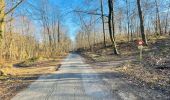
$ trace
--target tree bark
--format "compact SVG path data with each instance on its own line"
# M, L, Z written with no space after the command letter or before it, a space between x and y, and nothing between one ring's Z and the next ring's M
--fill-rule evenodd
M0 8L0 43L1 45L1 41L3 37L5 24L4 25L5 13L5 2L6 1L2 0L0 2L1 3Z
M140 22L140 28L142 39L144 43L144 45L148 46L147 45L147 41L146 36L144 30L144 24L142 12L140 2L140 0L137 0L138 11Z
M126 0L126 9L127 21L127 25L128 37L128 41L130 41L130 23L129 19L130 21L129 16L129 11L128 0Z
M60 43L60 21L58 19L58 43Z
M165 29L165 34L167 34L168 21L169 11L170 8L168 8L168 11L166 16Z
M163 35L162 34L161 24L159 11L158 4L157 0L155 0L156 6L156 13L158 20L157 18L157 22L159 30L159 35Z
M104 15L103 11L104 13L103 8L103 0L100 0L101 4L101 12L102 16L101 14L102 19L102 23L103 31L103 37L104 41L103 39L104 43L105 48L106 46L106 42L105 29L105 24L104 19Z
M111 22L115 22L112 20L114 20L112 16L113 16L113 1L112 0L108 0L109 13L108 20L109 31L110 39L111 40L114 52L114 54L118 55L119 54L117 48L115 38L113 37L114 35L114 23ZM112 26L113 24L113 28Z

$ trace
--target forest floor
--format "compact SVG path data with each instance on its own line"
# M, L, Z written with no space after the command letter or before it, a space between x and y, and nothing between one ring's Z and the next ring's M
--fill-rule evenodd
M44 59L33 61L30 60L30 59L23 62L12 65L12 67L8 66L9 64L8 65L1 68L1 70L6 74L1 76L0 77L0 100L9 100L14 96L20 91L26 88L27 88L27 86L33 82L38 79L38 77L42 75L51 74L57 71L60 66L60 62L65 58L65 56L61 56L56 59Z
M93 51L87 50L78 51L82 56L86 58L87 62L102 69L109 66L112 71L121 73L125 75L127 80L134 83L139 86L148 87L154 90L159 91L166 94L170 94L170 47L170 38L168 35L167 37L153 38L148 40L148 47L144 47L143 52L143 58L141 62L139 59L139 50L135 42L128 42L122 41L117 43L118 49L121 54L118 56L114 55L112 47L108 44L108 46L103 48L103 44L97 44L93 46ZM115 62L120 62L123 61L121 64L115 66Z

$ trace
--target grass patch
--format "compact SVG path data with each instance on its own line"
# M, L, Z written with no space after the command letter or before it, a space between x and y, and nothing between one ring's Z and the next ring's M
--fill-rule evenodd
M28 86L31 82L35 81L40 75L48 74L52 74L56 72L58 68L60 63L65 57L66 56L62 56L56 59L45 59L41 60L37 58L32 58L25 61L21 62L21 65L24 67L19 67L3 66L0 70L5 74L1 76L0 77L0 99L5 100L9 100L17 93ZM25 66L29 66L30 67L25 67Z

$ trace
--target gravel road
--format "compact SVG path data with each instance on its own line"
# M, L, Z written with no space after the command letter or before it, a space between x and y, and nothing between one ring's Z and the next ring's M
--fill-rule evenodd
M168 100L167 96L165 96L156 91L142 87L133 86L132 84L126 82L121 79L122 76L118 74L110 73L104 73L98 72L89 65L85 63L82 57L77 54L70 54L67 58L63 60L61 67L56 73L49 75L44 75L34 82L26 89L17 94L12 100ZM106 77L104 76L109 76L109 75L113 77Z

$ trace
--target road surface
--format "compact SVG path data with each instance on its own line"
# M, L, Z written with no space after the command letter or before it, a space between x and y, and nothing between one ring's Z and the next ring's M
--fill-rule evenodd
M121 79L122 76L118 74L114 73L98 72L89 65L85 63L82 57L76 54L71 54L64 60L63 60L61 68L56 73L49 75L44 75L34 82L26 89L17 94L12 100L164 100L168 99L163 96L165 95L160 94L160 93L144 87L138 87L133 85L126 82ZM106 77L106 76L110 76L111 77Z

